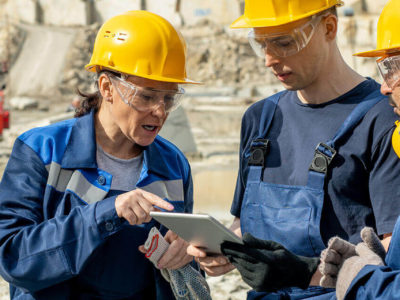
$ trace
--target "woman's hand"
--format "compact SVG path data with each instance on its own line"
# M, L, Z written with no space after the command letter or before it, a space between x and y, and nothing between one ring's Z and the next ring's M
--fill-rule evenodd
M192 256L188 255L186 251L189 244L173 232L169 230L164 237L165 239L170 245L166 252L163 255L158 262L158 268L163 269L174 269L172 270L178 269L184 266L189 263L193 260ZM142 244L138 249L143 253L147 253Z
M115 208L118 216L125 219L132 225L138 225L149 222L151 220L151 216L148 214L152 211L160 211L153 206L157 206L163 209L170 211L175 208L168 202L159 197L158 196L140 189L135 189L135 190L122 194L117 197L115 201Z
M190 245L187 249L187 254L194 256L196 261L200 264L201 269L205 271L209 276L219 276L227 273L231 271L236 268L229 262L228 258L222 255L214 256L208 256L205 252L194 246Z

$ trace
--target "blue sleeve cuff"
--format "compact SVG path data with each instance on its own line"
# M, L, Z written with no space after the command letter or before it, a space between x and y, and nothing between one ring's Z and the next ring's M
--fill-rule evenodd
M384 272L392 270L390 269L391 268L386 266L366 265L357 275L353 280L350 285L346 293L346 295L344 299L345 300L355 299L361 287L365 287L368 281L378 269ZM378 285L377 281L373 286L374 290Z
M115 203L116 195L105 199L96 203L95 214L95 220L102 238L105 238L117 232L122 228L125 223L125 220L120 218L117 214L115 207Z

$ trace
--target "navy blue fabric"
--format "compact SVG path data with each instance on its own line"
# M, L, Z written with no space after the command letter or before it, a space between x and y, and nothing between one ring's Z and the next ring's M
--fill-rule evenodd
M400 191L394 187L399 186L400 178L397 171L400 163L391 146L391 135L396 117L385 99L375 105L365 116L349 137L340 142L339 151L332 163L328 174L320 230L324 243L332 236L337 235L352 242L360 242L359 231L365 226L376 228L379 234L392 232L397 217L400 213ZM340 127L357 105L380 87L375 81L369 79L347 93L336 99L320 105L308 105L301 103L295 92L285 91L279 101L269 133L265 138L270 139L270 150L266 160L266 168L263 175L263 181L275 184L298 186L306 186L308 177L308 171L317 144L332 139ZM265 100L256 103L247 110L242 121L239 174L234 199L231 210L232 214L239 217L249 169L245 155L252 141L258 134L262 108Z
M369 265L363 268L352 282L346 294L345 300L364 299L391 300L400 299L400 217L396 224L391 241L388 253L385 260L386 266L375 266Z
M293 300L307 299L318 300L336 300L336 294L334 289L327 289L320 287L316 286L312 286L305 290L298 288L290 288L271 293L257 292L253 290L248 292L247 299L248 300Z
M247 183L241 210L241 230L242 234L249 232L258 238L266 240L273 240L283 245L292 252L298 255L313 257L318 256L325 246L320 236L320 228L321 214L324 198L324 184L325 174L309 170L307 186L294 186L270 183L261 181L263 166L250 166ZM351 135L352 131L369 110L380 101L384 99L381 92L377 90L368 96L365 100L358 104L340 127L333 138L323 142L338 150L337 143L344 139ZM268 136L269 128L272 122L278 101L283 93L278 93L264 101L259 130L256 141ZM328 148L319 145L320 151L327 152ZM328 156L332 158L333 152L329 151ZM248 157L251 153L244 153Z
M298 255L312 257L319 256L325 246L321 238L320 231L321 214L324 200L324 185L326 174L310 170L308 174L308 181L306 186L294 186L268 183L262 181L263 166L250 166L241 211L241 230L242 234L249 232L258 238L265 240L273 240L283 245L290 251ZM332 138L324 143L334 148L330 150L326 147L319 145L318 149L332 158L334 153L337 152L339 142L351 135L352 131L369 110L385 98L377 89L355 107ZM263 293L252 291L248 292L248 299L258 298L263 299L269 299L277 297L293 299L303 299L307 298L320 299L329 299L335 296L334 290L311 286L304 290L296 288L283 289L273 293L267 292ZM267 136L274 117L274 113L281 97L282 93L278 93L264 101L258 135L255 140L259 140ZM245 158L250 155L251 151L244 154Z
M114 203L116 197L122 191L110 191L112 176L97 168L94 128L94 116L93 112L85 116L41 128L35 128L21 135L16 141L0 185L0 275L10 283L11 299L174 299L169 284L137 248L145 241L152 224L132 226L117 216ZM143 168L137 186L143 187L157 181L182 180L183 199L179 201L172 201L177 212L191 212L193 207L192 182L189 164L183 154L173 145L159 136L153 143L144 149L144 157ZM104 198L92 204L88 204L71 190L59 191L47 183L48 173L46 167L57 162L63 168L80 172L91 185L105 192Z

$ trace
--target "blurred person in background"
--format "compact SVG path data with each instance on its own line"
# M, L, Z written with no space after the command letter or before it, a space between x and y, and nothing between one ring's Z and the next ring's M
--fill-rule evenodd
M392 190L400 185L400 161L390 145L396 117L376 81L359 75L346 64L338 48L336 40L338 27L337 7L344 3L339 0L290 0L286 1L270 0L246 0L244 14L232 24L232 28L249 28L249 41L256 54L265 59L265 64L283 85L286 90L253 104L245 113L242 122L239 173L231 213L236 217L230 229L243 238L244 245L229 243L223 244L222 249L226 256L208 257L202 250L190 245L188 253L194 256L206 273L212 276L222 275L237 267L243 278L254 290L248 293L248 299L330 299L335 297L335 290L319 286L321 275L317 268L320 262L319 256L331 237L338 236L353 243L361 241L360 232L363 227L369 226L376 230L387 246L400 209L400 196Z
M330 243L325 255L321 256L322 261L321 266L325 265L321 270L323 275L330 279L336 286L336 293L339 300L345 299L349 300L356 299L400 299L400 216L395 226L388 253L384 255L378 255L379 251L372 252L364 248L362 244L343 246L344 241L336 241L336 246ZM400 114L400 0L390 0L383 10L378 23L377 49L370 51L356 54L357 56L378 58L377 62L378 68L384 80L381 89L382 94L387 95L390 103L394 108L395 113ZM392 135L393 148L400 158L400 124ZM345 248L354 248L354 255L347 257ZM399 186L394 186L390 192L399 195Z
M160 272L140 251L152 226L157 225L149 215L150 211L161 209L179 212L191 212L193 207L191 170L187 160L178 148L158 135L168 116L179 104L184 92L180 84L196 83L186 78L185 59L186 46L182 37L169 22L157 15L144 11L130 11L107 20L98 32L91 59L86 69L97 74L97 91L92 94L80 93L83 98L75 118L41 128L29 130L17 138L0 185L0 274L10 285L10 299L174 299L169 283L160 276ZM193 261L186 251L188 244L171 232L161 228L170 246L159 262L158 268L177 269Z

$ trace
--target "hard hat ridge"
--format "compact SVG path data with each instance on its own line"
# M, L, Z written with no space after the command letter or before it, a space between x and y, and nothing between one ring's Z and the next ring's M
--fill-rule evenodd
M340 6L344 4L344 2L340 0L245 0L245 9L244 14L231 24L231 28L245 28L266 27L270 27L282 25L296 21L313 15L328 9L334 6Z

